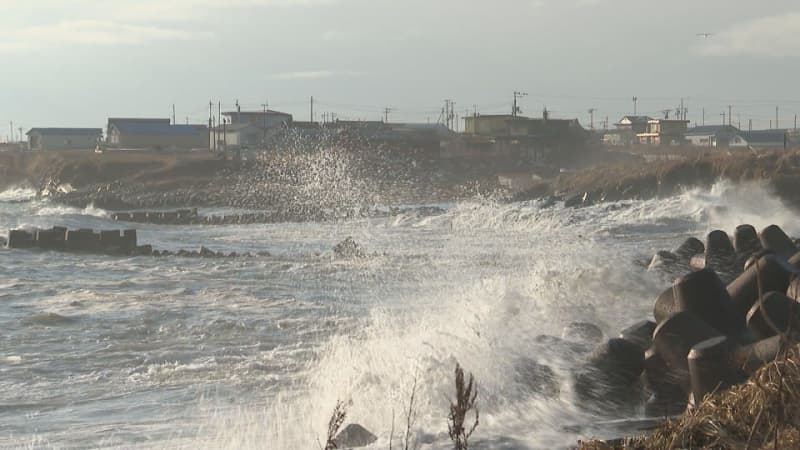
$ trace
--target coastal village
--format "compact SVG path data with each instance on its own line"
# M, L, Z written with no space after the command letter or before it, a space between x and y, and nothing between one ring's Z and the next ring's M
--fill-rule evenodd
M451 109L444 109L438 121L431 123L394 123L386 119L374 121L339 120L330 115L321 120L298 121L291 114L265 108L259 111L242 111L237 102L237 110L211 112L207 124L177 124L174 118L108 118L106 128L33 127L24 133L21 127L18 134L11 124L12 135L0 144L0 150L50 151L55 150L138 150L175 151L205 150L217 153L236 152L244 150L268 150L288 132L311 138L326 132L346 129L376 143L382 142L422 149L439 158L480 157L505 155L531 161L551 160L567 150L602 147L614 149L633 148L648 151L659 149L663 153L670 153L668 148L680 147L764 150L793 148L800 145L800 136L796 124L793 128L743 129L734 125L731 120L717 125L691 125L684 111L675 111L677 118L670 118L670 111L665 110L662 118L634 114L623 116L609 128L607 119L602 129L582 126L578 119L553 118L546 108L538 117L523 116L515 101L510 114L473 114L462 118L463 128Z

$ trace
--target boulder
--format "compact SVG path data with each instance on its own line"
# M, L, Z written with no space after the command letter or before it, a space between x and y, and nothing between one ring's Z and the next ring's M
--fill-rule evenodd
M603 340L603 332L597 325L586 322L571 322L562 330L562 338L569 341L595 344Z
M356 243L352 237L348 237L343 241L334 246L333 253L336 258L344 259L359 258L366 256L360 245Z
M364 447L377 441L377 437L362 426L358 424L349 424L335 437L334 441L336 445L336 448L342 449L347 448L355 448Z

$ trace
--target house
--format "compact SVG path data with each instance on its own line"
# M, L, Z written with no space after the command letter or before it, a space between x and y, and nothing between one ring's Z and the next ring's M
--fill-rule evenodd
M272 110L267 110L263 111L242 111L222 112L223 121L233 125L244 124L248 124L265 129L271 129L279 127L283 125L291 125L293 118L291 114L281 112Z
M650 119L647 123L647 130L643 133L637 133L637 137L639 144L650 145L677 145L682 144L690 121L677 119Z
M621 118L615 125L616 129L605 133L602 140L609 145L618 146L628 146L638 142L637 134L644 133L647 131L648 122L653 119L649 116L627 115Z
M712 148L738 148L747 146L747 141L741 134L739 129L730 125L711 125L707 126L698 126L690 129L684 134L684 138L688 144L699 147Z
M456 156L460 153L480 156L505 156L523 160L536 161L566 157L568 153L574 152L584 148L589 136L588 132L582 127L576 119L552 119L545 110L541 118L532 118L510 115L476 115L465 118L465 129L463 148L456 152L450 150L444 154Z
M106 135L108 138L111 134L111 127L116 126L130 124L140 124L163 125L170 125L172 121L168 118L109 118L107 122L106 131Z
M28 148L31 150L63 150L94 149L102 137L102 129L98 128L33 128L27 132L28 140Z
M765 130L754 130L746 132L742 132L742 137L747 143L747 147L754 150L785 149L790 147L790 133L785 129L769 129Z
M204 125L173 125L159 121L157 122L146 119L142 121L128 119L111 123L110 122L107 143L111 148L128 149L153 149L157 150L174 149L188 150L193 149L209 149L209 129Z
M210 141L210 149L214 151L225 149L243 149L247 148L251 149L263 146L265 141L274 134L275 130L268 130L262 127L256 126L248 122L243 122L234 124L232 123L214 127L211 132Z

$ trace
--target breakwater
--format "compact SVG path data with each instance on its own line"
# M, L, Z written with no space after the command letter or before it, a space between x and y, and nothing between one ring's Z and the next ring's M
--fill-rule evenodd
M787 338L795 341L800 329L800 253L796 242L779 227L771 225L758 232L751 225L739 225L731 238L725 231L715 230L707 235L705 242L690 237L674 251L660 251L653 258L648 270L663 270L680 276L654 300L653 320L644 320L624 330L616 337L598 346L575 375L576 394L588 404L614 405L623 408L643 408L650 417L664 417L681 413L689 406L699 404L707 394L724 390L744 381L766 363L774 360L785 347Z
M0 237L0 245L4 245L9 249L44 250L77 253L128 256L170 256L211 258L253 256L269 256L267 252L240 254L233 252L229 253L215 252L202 245L199 250L188 250L182 249L175 252L154 249L150 244L139 245L137 241L137 230L133 229L117 230L104 230L82 229L70 230L65 227L55 226L48 229L13 229L8 231L8 237L4 242Z

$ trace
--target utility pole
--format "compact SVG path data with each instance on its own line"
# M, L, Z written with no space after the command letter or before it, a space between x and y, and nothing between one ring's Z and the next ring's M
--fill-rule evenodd
M732 105L728 105L728 124L730 127L732 120ZM724 123L723 124L724 126Z
M795 114L794 117L794 129L797 130L797 114Z
M263 130L262 143L266 148L266 143L267 123L267 119L268 101L265 101L265 103L261 105L263 108Z
M705 126L705 108L702 108L702 125Z
M776 111L775 120L775 128L778 129L780 128L779 123L779 108L780 107L776 106L775 111Z
M14 130L13 121L10 121L10 130L9 141L7 142L11 143L13 140L14 142Z
M752 119L749 119L748 130L750 132L752 132Z
M241 107L238 99L236 99L235 103L237 111L237 123L241 123L240 119Z
M724 111L721 115L723 119L722 122L723 125L727 124L726 123L726 119L725 121L726 115L726 114Z
M594 130L594 112L597 110L594 108L590 108L588 111L590 115L590 129Z
M632 98L634 109L634 116L638 115L638 98L637 96L633 96Z
M175 105L173 102L172 107L172 124L175 125L176 125L176 112Z
M209 132L210 150L214 150L216 149L214 132L213 127L213 102L209 100L209 120L208 118Z
M393 111L393 109L389 107L385 107L383 113L384 111L384 123L388 123L388 117L389 113Z
M310 119L311 123L314 123L314 98L312 95L310 98Z
M514 90L513 95L512 116L515 117L520 113L522 112L520 107L518 107L517 103L517 99L520 98L527 96L528 94L524 92L515 91Z

